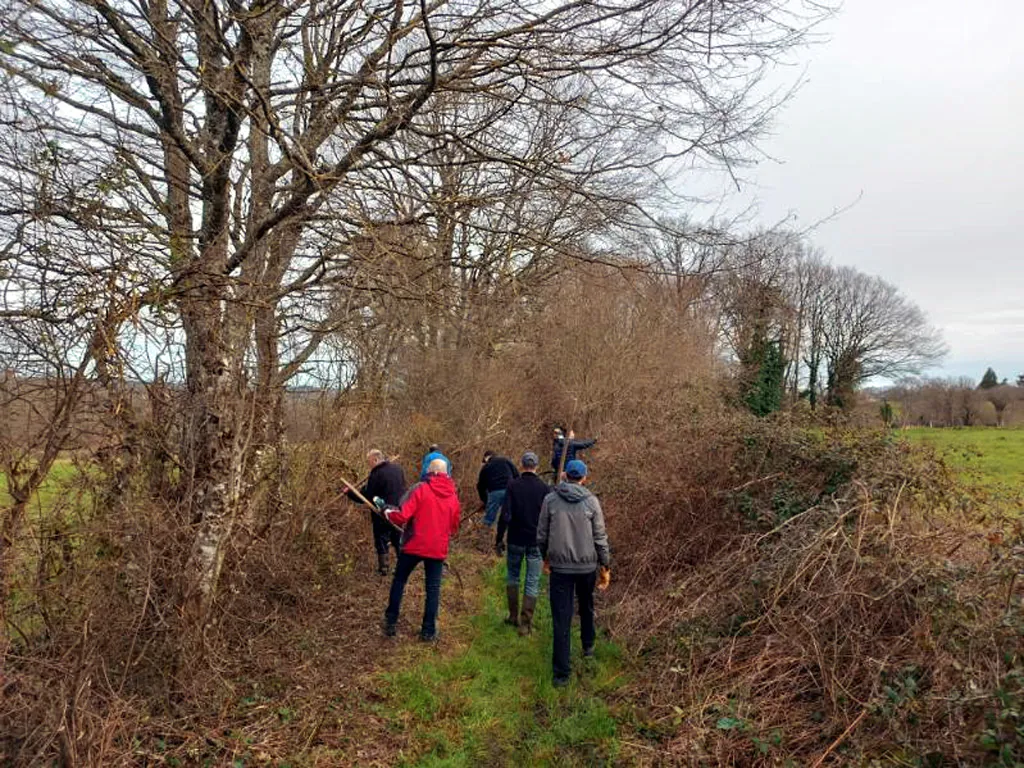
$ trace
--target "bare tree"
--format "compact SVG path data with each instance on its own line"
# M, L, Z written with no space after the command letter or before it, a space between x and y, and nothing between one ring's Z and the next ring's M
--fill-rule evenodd
M728 247L722 265L722 270L713 287L722 318L722 334L727 346L738 359L742 359L748 350L764 339L782 342L789 336L791 306L785 289L793 269L798 239L788 233L762 232L752 236L744 242Z
M899 403L901 420L904 425L916 425L940 427L962 427L984 423L987 413L985 397L976 390L974 381L968 377L953 378L905 378L893 386L883 390L885 396Z
M983 393L984 398L993 405L996 413L996 421L998 427L1003 427L1005 420L1005 412L1016 402L1022 400L1022 395L1020 388L1007 384L1003 384L991 388L985 389Z
M920 309L904 297L894 286L879 278L866 275L850 267L833 268L829 283L828 304L823 316L823 345L827 375L827 403L841 407L849 406L857 385L874 377L893 377L917 373L940 359L946 353L940 335L927 321Z
M437 259L486 258L488 271L501 272L500 237L485 247L455 248L458 225L481 233L500 226L462 218L460 179L466 164L519 176L527 200L540 195L570 208L586 200L595 217L639 211L640 200L660 181L665 161L683 158L734 166L763 128L777 102L755 99L753 86L778 56L803 39L809 18L769 0L723 5L712 0L643 0L631 3L486 2L469 4L305 0L292 5L158 0L142 5L125 0L4 0L0 68L10 80L18 127L36 147L50 146L82 160L82 181L101 190L103 223L130 234L142 289L130 298L141 322L167 318L181 347L185 401L178 460L190 517L198 521L191 558L184 569L183 609L199 635L216 593L226 547L268 452L279 443L281 394L287 382L311 366L322 343L351 318L359 302L325 301L352 288L352 240L380 224L426 223ZM35 205L15 205L4 210L6 231L14 232L42 213ZM529 141L536 115L548 115L573 131L550 133L547 143ZM41 176L24 161L32 152L3 158L13 177L33 186ZM526 242L551 242L552 232L526 227L521 217L512 224L518 253ZM402 178L402 184L380 184L385 177Z
M89 194L99 191L84 182L80 164L54 144L37 145L6 125L0 131L0 141L7 152L22 152L25 165L31 172L24 187L17 175L9 175L0 182L10 192L4 204L23 207L33 213L5 232L7 239L0 251L3 291L0 297L0 370L4 371L0 391L0 466L9 501L0 508L0 664L7 647L8 591L19 536L28 507L60 455L70 447L82 447L86 429L96 428L96 411L117 414L119 392L96 392L95 380L119 365L116 340L122 326L137 317L138 304L132 299L140 288L133 265L137 256L119 235L118 227L99 226L101 207Z
M800 236L788 232L758 232L743 242L728 247L722 265L724 270L711 284L721 314L723 339L739 367L738 382L742 400L757 413L767 413L782 406L788 376L795 376L791 362L798 350L798 327L800 319L792 301L791 282L802 247Z
M795 400L802 392L806 393L811 408L815 408L822 388L820 378L824 352L824 330L829 301L831 267L827 264L821 251L805 248L797 255L788 289L788 293L794 317L790 347L793 352L789 377L791 397ZM806 370L806 381L802 374Z

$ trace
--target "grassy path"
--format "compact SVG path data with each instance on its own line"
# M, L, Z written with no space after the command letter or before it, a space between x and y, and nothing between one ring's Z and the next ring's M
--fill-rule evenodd
M573 629L573 678L568 688L554 689L551 684L551 626L546 577L542 581L532 635L524 638L505 623L505 562L480 551L470 535L453 552L453 563L462 579L450 575L443 584L440 643L426 646L415 639L422 611L423 569L415 571L406 593L398 640L386 640L378 627L391 579L377 579L350 564L322 578L337 599L320 601L322 620L312 621L297 586L283 581L285 594L297 593L293 603L265 603L274 631L264 631L230 653L235 666L220 670L229 684L219 688L219 705L196 713L186 724L169 717L151 722L134 749L153 764L301 767L345 765L388 766L591 766L634 764L621 737L633 713L620 691L626 682L625 665L617 647L601 634L602 597L597 597L598 635L595 659L582 659L577 621ZM84 496L76 486L79 470L70 462L58 462L33 502L25 528L45 525L54 511L78 508ZM17 616L20 599L16 584L11 606ZM31 578L35 567L22 569ZM35 626L26 618L23 629Z
M462 616L442 615L443 643L435 650L406 641L399 641L397 671L382 674L383 700L374 705L374 712L405 745L396 759L404 766L612 765L619 750L615 705L607 700L625 680L617 648L599 636L595 659L584 662L580 653L578 630L573 631L573 682L565 690L551 687L551 628L544 581L532 636L520 639L514 628L504 625L504 564L488 562L480 555L465 554L455 561L462 575L467 595L476 595L478 608ZM405 630L418 618L419 604L411 602L403 607ZM443 588L458 588L452 579Z

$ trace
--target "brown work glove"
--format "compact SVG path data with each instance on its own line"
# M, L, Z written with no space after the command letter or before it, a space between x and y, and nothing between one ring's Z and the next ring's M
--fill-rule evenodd
M602 566L599 571L599 573L596 586L598 590L603 591L609 587L611 579L611 573L610 568Z
M549 561L546 559L544 559L542 569L543 573L547 575L551 573Z

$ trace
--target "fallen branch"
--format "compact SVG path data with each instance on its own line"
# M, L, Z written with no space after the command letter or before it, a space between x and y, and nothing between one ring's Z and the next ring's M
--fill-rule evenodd
M864 709L858 716L844 731L811 766L811 768L819 768L831 753L836 749L864 718L868 714L868 710Z

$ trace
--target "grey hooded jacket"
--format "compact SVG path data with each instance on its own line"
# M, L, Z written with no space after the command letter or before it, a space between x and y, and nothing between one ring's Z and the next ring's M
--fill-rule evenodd
M552 570L564 573L588 573L594 571L598 565L610 566L610 552L603 514L599 501L591 492L581 485L562 481L545 498L542 505L537 532L537 545L543 557L547 559Z

